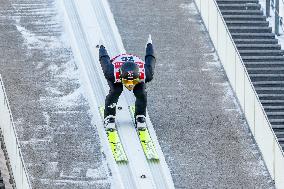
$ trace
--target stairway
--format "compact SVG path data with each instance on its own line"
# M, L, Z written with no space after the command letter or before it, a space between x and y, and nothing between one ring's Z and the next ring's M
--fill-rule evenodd
M284 56L284 52L278 42L269 24L264 15L258 0L216 0L219 7L235 43L245 64L251 79L263 106L266 112L270 122L282 148L284 151Z

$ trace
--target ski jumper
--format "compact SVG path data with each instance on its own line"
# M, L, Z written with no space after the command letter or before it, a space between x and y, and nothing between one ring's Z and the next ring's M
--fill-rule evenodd
M105 108L104 117L111 115L116 116L116 105L121 94L123 90L123 85L120 80L119 69L124 62L128 61L132 61L136 63L139 67L139 73L140 83L134 86L133 92L136 98L135 107L135 115L142 115L146 116L147 96L146 87L145 83L149 82L153 79L155 64L156 60L154 54L153 45L150 43L148 43L146 48L145 63L139 57L129 54L125 54L119 55L111 59L110 58L104 46L101 46L99 50L99 59L104 75L107 80L108 84L110 88L109 93L106 97L105 102Z

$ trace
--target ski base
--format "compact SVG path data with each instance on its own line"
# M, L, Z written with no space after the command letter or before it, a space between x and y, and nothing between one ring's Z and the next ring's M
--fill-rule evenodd
M106 130L106 133L108 138L109 144L111 148L112 153L116 162L128 162L128 160L122 144L120 140L119 134L118 133L116 129L108 129L110 130ZM101 106L99 107L99 111L103 120L104 117L104 108L105 107Z
M137 129L138 136L142 147L145 155L148 160L153 160L158 161L159 159L159 157L154 144L150 135L150 134L147 127L143 129ZM134 122L135 124L134 112L135 114L135 106L129 106L130 111Z

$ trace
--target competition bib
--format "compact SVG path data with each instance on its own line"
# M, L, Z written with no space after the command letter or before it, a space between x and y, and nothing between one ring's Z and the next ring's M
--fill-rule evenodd
M130 54L121 54L111 59L111 61L114 67L114 69L115 83L120 82L121 82L119 68L126 62L133 62L138 65L139 69L139 79L143 82L145 82L145 71L144 64L145 64L143 60L142 60L138 57L134 55Z

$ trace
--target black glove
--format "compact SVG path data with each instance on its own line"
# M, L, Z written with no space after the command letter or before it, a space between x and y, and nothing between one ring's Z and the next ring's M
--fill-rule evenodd
M100 45L99 54L99 59L100 61L102 57L109 57L108 53L107 52L107 51L103 45Z

